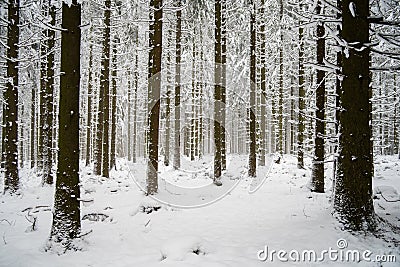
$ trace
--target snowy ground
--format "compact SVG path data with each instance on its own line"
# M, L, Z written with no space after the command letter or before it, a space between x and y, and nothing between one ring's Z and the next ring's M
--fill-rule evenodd
M269 251L274 250L299 251L314 250L318 253L329 248L338 249L337 244L338 239L345 239L349 250L371 250L371 258L378 254L391 254L397 256L397 263L358 262L344 263L327 259L318 265L339 266L400 266L400 249L390 242L370 236L355 236L340 230L340 226L331 214L331 180L327 179L326 194L311 193L307 187L310 177L310 170L297 170L295 157L285 156L280 165L273 165L271 171L266 167L259 170L259 177L256 183L245 176L247 158L243 156L230 157L228 172L223 178L225 185L216 191L210 187L211 162L206 160L193 164L185 160L183 171L175 172L170 168L161 168L163 180L160 184L161 200L177 200L176 195L183 196L184 201L176 204L181 206L200 204L201 208L190 209L173 207L166 205L150 213L147 208L159 205L153 200L145 197L139 188L145 178L144 161L134 165L119 160L118 171L113 171L110 179L99 178L91 175L87 168L82 173L82 223L83 233L88 233L81 245L83 251L69 252L61 256L44 250L50 229L53 188L40 186L40 178L35 176L31 170L21 170L22 180L22 195L13 197L0 195L0 266L207 266L313 266L319 264L312 262L281 262L275 257L274 261L260 261L257 257L258 252L268 246ZM400 161L395 157L381 157L376 160L376 176L374 183L376 197L375 210L383 218L400 227L400 203L399 199L400 181ZM260 184L267 173L267 178L258 191L250 193ZM384 239L398 236L387 232ZM178 187L186 188L185 192L175 191ZM218 201L210 201L223 194L223 198ZM186 192L193 192L194 197L188 197ZM204 205L209 202L216 202L210 205ZM332 174L329 168L326 174ZM203 188L201 193L198 188Z

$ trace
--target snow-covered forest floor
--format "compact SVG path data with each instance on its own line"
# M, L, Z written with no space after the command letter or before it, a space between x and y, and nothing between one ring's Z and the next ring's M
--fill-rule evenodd
M258 260L257 253L268 245L268 250L314 250L318 253L328 248L338 249L337 244L338 239L345 239L348 245L346 249L369 250L374 254L391 254L396 256L397 263L358 262L344 263L327 259L320 265L339 266L400 266L400 249L395 242L385 241L391 238L398 239L398 235L391 233L388 226L383 238L350 234L341 230L341 226L331 214L331 169L326 169L327 179L325 195L313 193L307 188L311 173L309 161L306 170L297 170L295 157L285 156L280 164L274 164L270 172L266 168L259 171L259 175L269 174L262 187L254 194L249 193L252 181L244 176L241 170L247 163L247 156L236 156L230 159L235 172L224 176L241 178L237 186L222 199L206 207L191 209L180 209L164 205L156 211L149 213L142 207L157 206L154 200L146 198L137 185L145 172L142 163L135 164L136 182L125 161L119 160L116 171L112 171L110 180L90 175L90 167L83 170L81 176L82 221L83 241L77 245L83 249L58 256L55 252L44 252L51 225L51 211L53 199L53 188L40 186L40 178L30 169L21 170L22 195L16 196L0 195L0 266L169 266L173 267L186 266L269 266L317 265L313 262L298 263L280 262L276 257L273 263ZM376 158L374 188L376 213L393 225L400 226L400 197L397 191L400 187L400 162L394 155ZM194 187L209 183L211 178L206 174L211 167L205 162L200 162L205 166L200 174L178 174L167 168L161 171L167 179L181 186Z

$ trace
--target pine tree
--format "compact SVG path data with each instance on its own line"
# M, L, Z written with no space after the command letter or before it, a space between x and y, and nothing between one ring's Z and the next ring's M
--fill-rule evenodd
M261 94L260 99L261 97L260 106L260 126L261 130L260 135L260 155L259 166L265 166L266 156L266 36L265 31L266 31L264 15L265 17L265 0L261 0L260 18L261 22L260 33L260 52L261 78Z
M182 17L181 4L182 6L181 0L177 0L177 9L178 7L176 18L176 53L175 60L176 58L175 79L175 114L174 133L175 137L174 138L174 160L173 165L174 169L179 169L181 164L180 157L180 141L181 143L180 133L181 107L180 109L181 99L181 66L181 46L182 24Z
M222 30L222 5L221 0L215 0L215 48L214 83L214 143L215 147L214 164L214 183L217 185L221 185L220 178L222 174L222 138L221 133L222 129L221 124L222 116L221 112L222 98L222 82L221 78L222 74L222 38L221 34Z
M156 194L158 190L158 162L159 128L160 106L161 73L162 47L162 17L163 13L162 6L162 0L150 0L149 27L149 60L148 65L149 69L148 76L148 130L147 141L149 160L148 159L147 180L147 194L150 195Z
M170 136L171 131L170 127L171 105L171 96L173 84L172 83L173 78L172 67L172 44L173 32L171 28L168 30L168 34L167 41L168 39L167 50L168 48L167 57L167 83L166 104L166 122L165 129L166 127L165 138L165 153L164 162L165 166L169 166L170 162Z
M79 161L79 107L80 85L80 57L81 35L81 4L74 0L70 6L66 3L63 3L62 10L62 28L66 30L61 32L61 68L60 91L59 114L58 164L57 169L56 190L55 194L53 220L51 232L51 240L62 245L68 249L72 248L71 243L72 239L79 237L81 228L80 217L80 210Z
M12 0L8 2L8 17L7 40L7 77L8 77L6 86L3 92L3 116L2 153L2 157L4 160L4 184L4 192L15 193L19 188L18 155L18 99L19 77L19 63L18 59L19 53L19 36L20 32L19 28L20 16L20 4L19 0Z
M88 83L87 104L87 113L86 146L86 166L90 165L91 159L91 154L92 142L91 144L92 137L92 133L91 129L92 123L92 117L93 87L94 73L93 66L94 68L93 59L93 46L92 41L90 37L91 37L92 27L89 33L89 43L90 41L89 50L89 63L88 72L89 70L88 79Z
M103 45L102 72L102 80L100 86L100 90L103 90L103 127L102 156L102 176L107 178L109 177L110 163L110 83L111 85L110 76L111 50L111 39L110 35L111 27L111 0L105 0L105 6L104 17L105 27L103 37L104 42Z
M284 136L284 128L283 115L284 117L283 110L284 106L283 102L284 94L284 87L283 89L284 84L283 79L284 79L283 74L284 69L283 62L283 48L284 44L283 39L283 23L284 7L283 0L279 0L280 10L280 34L279 57L279 85L278 108L278 124L279 132L278 147L278 151L281 155L283 154Z
M373 160L371 141L370 106L370 80L369 47L365 45L369 42L369 1L361 0L342 0L342 27L341 36L348 45L348 56L342 57L343 75L342 88L340 92L341 110L339 118L340 123L339 134L339 155L338 159L334 206L339 220L348 230L374 230L374 212L372 196Z
M101 62L100 94L98 108L98 118L96 139L95 174L104 176L105 177L109 177L109 111L110 107L109 102L110 78L110 34L111 12L111 0L105 0L104 19L103 44L103 48Z
M317 69L317 78L316 101L316 106L315 139L315 147L313 163L312 180L313 191L320 193L324 193L324 157L325 153L324 148L325 124L325 72L321 69ZM324 63L325 51L325 34L324 23L318 20L317 27L317 64L322 67ZM318 1L316 9L317 14L321 14L322 7L321 6L322 3Z
M227 167L226 158L226 152L227 154L226 145L226 99L227 83L226 79L227 71L226 67L227 53L227 5L227 0L221 0L221 127L221 133L220 131L221 137L221 169L225 171Z
M256 177L256 108L255 104L256 100L256 42L256 13L254 0L251 2L252 8L250 16L250 32L251 36L250 43L250 98L249 121L250 146L249 157L249 168L248 173L249 177Z
M48 39L47 43L48 49L47 57L46 74L46 84L45 99L45 103L43 103L45 106L45 112L44 116L45 118L43 127L42 138L45 140L42 147L43 151L43 176L42 180L43 184L53 184L52 166L53 162L53 122L54 124L53 115L53 106L55 78L55 31L51 29L48 29L47 32ZM50 25L54 27L56 22L56 7L49 2L49 16L51 20Z
M112 75L111 80L112 78L111 85L111 97L110 95L111 103L111 139L110 150L111 148L110 155L110 169L114 168L116 165L116 135L117 135L116 131L117 125L116 126L117 114L117 77L118 73L117 68L117 59L118 61L117 54L117 47L119 43L119 38L115 36L114 40L112 58Z

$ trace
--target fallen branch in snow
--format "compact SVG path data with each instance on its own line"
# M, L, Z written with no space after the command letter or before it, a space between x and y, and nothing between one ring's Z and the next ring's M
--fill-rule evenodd
M89 213L91 214L87 214L82 217L82 220L87 220L95 222L103 222L107 220L110 222L112 222L112 218L109 217L111 216L101 213Z
M20 212L26 212L26 211L30 212L30 211L34 210L33 213L35 213L41 210L39 209L42 209L44 211L51 211L51 208L48 206L44 206L40 205L38 206L25 208L25 209Z
M4 222L7 222L11 227L12 223L6 219L1 219L0 222L6 221Z
M89 231L83 234L77 236L77 238L81 238L90 234L94 231L92 230Z
M28 216L25 216L26 220L32 224L30 227L28 227L27 231L29 232L36 231L37 227L36 229L37 221L37 217L35 216L31 216L33 215L28 214ZM29 219L28 217L29 215Z
M384 197L384 195L380 192L376 194L378 194L381 195L383 199L387 202L400 202L400 199L394 200L390 200Z

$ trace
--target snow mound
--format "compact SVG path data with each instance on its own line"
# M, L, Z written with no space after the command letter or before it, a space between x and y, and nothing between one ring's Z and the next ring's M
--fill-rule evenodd
M205 255L210 251L206 247L206 242L202 239L198 237L194 236L183 236L167 240L163 245L161 249L162 260L167 259L177 261L183 261L189 255Z

